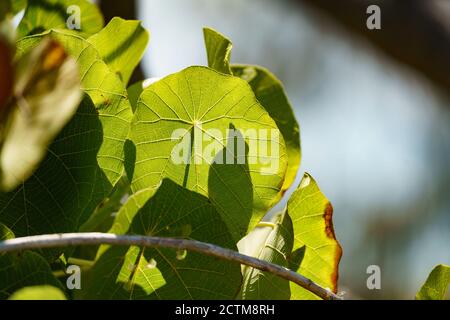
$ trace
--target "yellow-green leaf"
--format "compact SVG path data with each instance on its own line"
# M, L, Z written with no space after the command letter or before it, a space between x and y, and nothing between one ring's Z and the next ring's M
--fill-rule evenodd
M309 174L305 174L298 188L292 195L287 204L287 211L292 220L294 232L294 240L293 251L289 257L289 268L312 280L321 286L330 290L335 293L337 292L338 270L340 259L342 255L342 249L335 236L332 217L333 211L332 205L320 190L316 182ZM291 283L291 299L319 299L318 297L303 288Z
M416 295L416 300L443 300L448 290L448 287L450 283L450 266L440 264L442 265L438 265L432 270L427 279L419 291Z
M65 294L58 288L52 286L46 285L40 286L32 286L23 288L18 290L12 294L9 298L9 300L67 300Z

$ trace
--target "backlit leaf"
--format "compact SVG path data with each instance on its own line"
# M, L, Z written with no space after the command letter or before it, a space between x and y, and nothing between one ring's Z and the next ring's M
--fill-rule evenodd
M437 265L431 272L423 285L419 291L416 295L416 300L443 300L448 290L448 287L450 283L450 266L446 265Z

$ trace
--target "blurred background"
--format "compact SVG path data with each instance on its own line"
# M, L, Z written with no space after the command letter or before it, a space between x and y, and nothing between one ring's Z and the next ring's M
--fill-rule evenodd
M202 30L204 26L213 27L233 40L232 62L262 65L270 69L284 84L301 127L302 161L297 183L305 170L312 174L334 206L335 231L344 251L340 267L340 290L345 291L347 298L412 299L435 264L450 263L450 0L376 0L372 1L356 0L335 1L323 0L156 0L108 1L100 3L107 18L115 15L140 19L151 34L150 44L137 77L162 77L191 65L206 65ZM368 30L366 9L372 3L381 7L381 30ZM366 285L368 265L378 265L381 269L381 290L369 290ZM284 207L286 200L276 207Z

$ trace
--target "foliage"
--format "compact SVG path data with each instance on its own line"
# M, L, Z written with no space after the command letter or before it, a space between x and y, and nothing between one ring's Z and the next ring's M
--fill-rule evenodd
M17 29L17 39L12 40L3 33L0 37L0 185L0 241L23 236L53 233L92 231L198 240L233 250L286 267L309 278L321 286L337 294L338 266L342 251L334 233L331 205L310 175L306 173L284 210L275 214L270 211L295 180L301 157L299 127L280 81L269 71L259 66L230 64L231 40L211 29L203 29L209 66L193 66L160 79L128 85L132 73L142 57L150 35L139 22L114 18L106 27L98 8L87 0L29 0L19 2L3 1L0 7L1 30L7 30L12 15L25 7L24 15ZM272 274L197 253L162 248L120 247L104 245L90 249L35 250L16 253L0 253L0 298L5 299L213 299L318 299L315 295L304 289ZM83 289L72 292L65 287L65 267L73 261L87 261L82 269ZM77 5L80 9L82 25L80 30L67 30L68 5ZM249 134L252 130L271 133L263 136ZM442 281L428 280L427 288ZM184 161L173 161L177 155ZM268 149L261 154L262 144Z

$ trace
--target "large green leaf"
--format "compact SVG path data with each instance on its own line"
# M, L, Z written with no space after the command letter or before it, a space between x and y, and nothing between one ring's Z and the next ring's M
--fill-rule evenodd
M317 184L309 174L305 174L298 188L292 195L287 204L287 211L292 220L294 232L294 239L293 252L288 256L289 264L289 268L296 271L315 282L321 286L329 289L336 294L337 290L338 270L339 261L342 255L342 250L335 236L332 218L333 209L330 203L320 190ZM291 283L291 299L318 299L318 297L303 288Z
M104 25L103 17L96 5L86 0L29 0L23 17L18 27L18 38L30 35L38 34L51 29L63 29L67 28L67 23L70 17L74 14L78 14L77 9L78 7L80 16L79 15L80 28L79 32L88 35L94 34L102 29Z
M133 71L138 64L143 55L149 39L149 34L142 26L140 21L130 20L125 20L117 17L112 19L109 23L103 30L89 38L88 41L96 47L103 60L107 63L111 70L117 73L122 80L124 84L128 83Z
M67 56L63 48L57 43L48 39L19 59L15 65L16 70L15 75L14 96L12 102L6 108L0 121L0 190L11 191L30 176L47 153L47 148L50 143L73 116L82 98L78 68L73 58Z
M0 124L5 114L6 110L6 104L12 95L13 89L14 70L12 61L13 59L13 51L9 44L7 40L3 38L3 36L0 32L0 96Z
M110 247L101 249L102 253L87 276L86 284L81 293L81 298L94 299L100 298L115 299L230 299L234 297L239 288L241 282L240 265L192 252L177 252L171 249L158 248L120 247ZM149 190L144 190L132 196L119 213L111 232L118 234L124 233L166 237L188 238L211 243L236 250L235 244L227 227L222 221L221 216L207 198L181 187L166 178L155 194Z
M132 191L157 188L164 177L168 177L178 184L208 197L217 207L236 242L251 228L255 225L280 196L287 163L284 142L274 122L256 99L249 85L239 78L222 74L205 67L190 67L154 83L144 90L138 102L130 136L136 148L136 162L132 184Z
M0 299L6 299L14 292L22 287L47 284L61 289L61 284L53 275L49 265L39 254L29 251L19 253L8 253L0 254ZM0 240L5 240L14 238L14 234L4 225L0 223Z
M432 270L427 279L419 291L416 295L416 300L443 300L448 290L448 287L450 283L450 266L440 264L442 265L438 265Z
M58 288L52 286L46 285L40 286L33 286L27 287L20 289L12 294L9 298L9 300L66 300L65 294Z
M17 235L24 235L71 231L76 230L94 210L97 205L109 194L124 172L124 143L129 130L129 122L132 116L131 108L127 98L125 87L118 77L101 59L94 46L73 32L51 31L46 33L61 43L69 54L77 60L81 76L83 89L89 96L79 108L75 116L51 145L47 156L37 171L27 181L12 192L0 195L0 221L11 227ZM36 35L25 38L18 42L18 57L39 43L44 35Z
M300 130L290 103L286 95L281 81L267 69L258 66L248 65L231 65L231 72L230 69L231 41L221 34L209 28L204 28L204 34L208 60L208 65L220 72L229 74L233 74L247 81L251 86L258 100L267 111L276 123L285 141L288 160L288 166L284 183L282 189L283 191L288 189L294 181L300 164L301 155L300 136Z
M293 231L292 222L288 214L284 211L270 217L266 217L245 237L238 243L239 252L263 260L282 266L288 267L287 257L291 253L293 244ZM290 288L289 281L274 275L274 274L246 266L242 266L243 278L243 282L239 296L239 298L249 300L259 300L263 299L272 300L288 300L290 297Z

